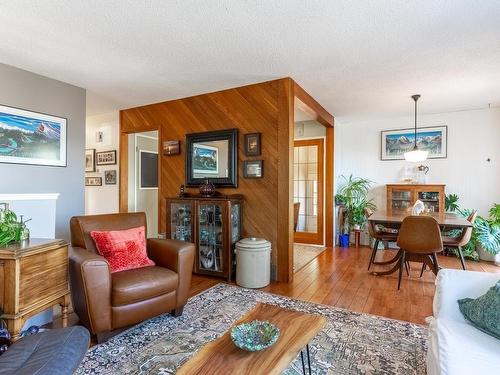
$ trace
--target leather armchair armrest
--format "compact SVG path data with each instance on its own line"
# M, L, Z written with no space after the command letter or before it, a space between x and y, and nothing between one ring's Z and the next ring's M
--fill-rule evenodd
M185 305L189 296L189 292L191 284L191 279L194 262L195 249L194 244L186 242L174 240L152 239L147 239L147 246L148 256L159 266L170 269L178 274L178 285L176 293L177 303L177 307L181 307Z
M112 330L111 293L111 283L110 268L108 262L100 255L79 247L70 247L69 252L69 264L71 291L74 309L81 321L95 334Z

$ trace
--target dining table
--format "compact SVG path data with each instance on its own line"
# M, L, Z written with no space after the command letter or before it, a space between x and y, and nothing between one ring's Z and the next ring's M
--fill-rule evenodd
M374 225L381 225L388 228L399 229L404 219L412 214L411 210L396 210L391 209L387 210L378 210L368 217L368 221ZM437 222L441 230L458 229L465 229L474 225L464 217L453 213L435 212L425 212L420 215L432 216ZM381 265L388 265L397 262L392 268L386 271L378 272L379 271L372 272L373 275L378 276L388 275L396 272L399 268L398 261L401 256L402 251L400 249L397 254L390 260L381 262L374 262L374 264ZM432 270L433 269L432 264L428 264Z

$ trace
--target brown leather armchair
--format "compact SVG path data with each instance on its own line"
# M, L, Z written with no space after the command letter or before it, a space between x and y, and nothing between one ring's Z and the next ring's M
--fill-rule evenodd
M73 307L81 322L94 334L108 332L118 328L129 326L166 312L176 316L181 315L189 295L194 257L194 244L173 240L147 239L147 255L155 262L156 266L111 273L108 262L98 254L90 232L94 230L123 230L146 225L146 217L144 213L122 213L114 214L83 216L73 217L70 222L71 239L70 258L70 278Z

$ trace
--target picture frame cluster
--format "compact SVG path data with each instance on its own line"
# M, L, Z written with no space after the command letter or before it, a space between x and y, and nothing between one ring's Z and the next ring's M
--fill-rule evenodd
M85 173L100 173L96 166L108 166L117 164L117 151L115 150L96 152L96 149L85 149ZM117 185L117 169L106 169L104 172L104 185ZM103 176L85 176L85 186L103 186Z
M249 133L244 135L244 148L245 156L260 156L262 152L261 143L261 133ZM245 160L243 164L243 174L245 178L249 178L256 179L263 178L264 174L263 165L263 159L257 160Z

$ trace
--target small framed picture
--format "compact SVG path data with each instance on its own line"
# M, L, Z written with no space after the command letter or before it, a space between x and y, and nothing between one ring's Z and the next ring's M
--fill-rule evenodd
M86 149L85 152L85 172L95 172L95 149Z
M97 152L96 155L96 165L113 165L117 164L116 157L117 153L115 149L111 151Z
M104 171L104 180L106 185L115 185L117 182L117 171L115 170L108 170Z
M85 186L102 186L102 177L85 177Z
M263 176L263 160L253 160L251 161L244 161L244 177L247 178L262 178Z
M172 140L168 141L164 141L163 144L163 155L175 155L180 154L180 141L178 140Z
M244 135L245 149L245 155L248 156L260 156L261 154L261 133L250 133Z

